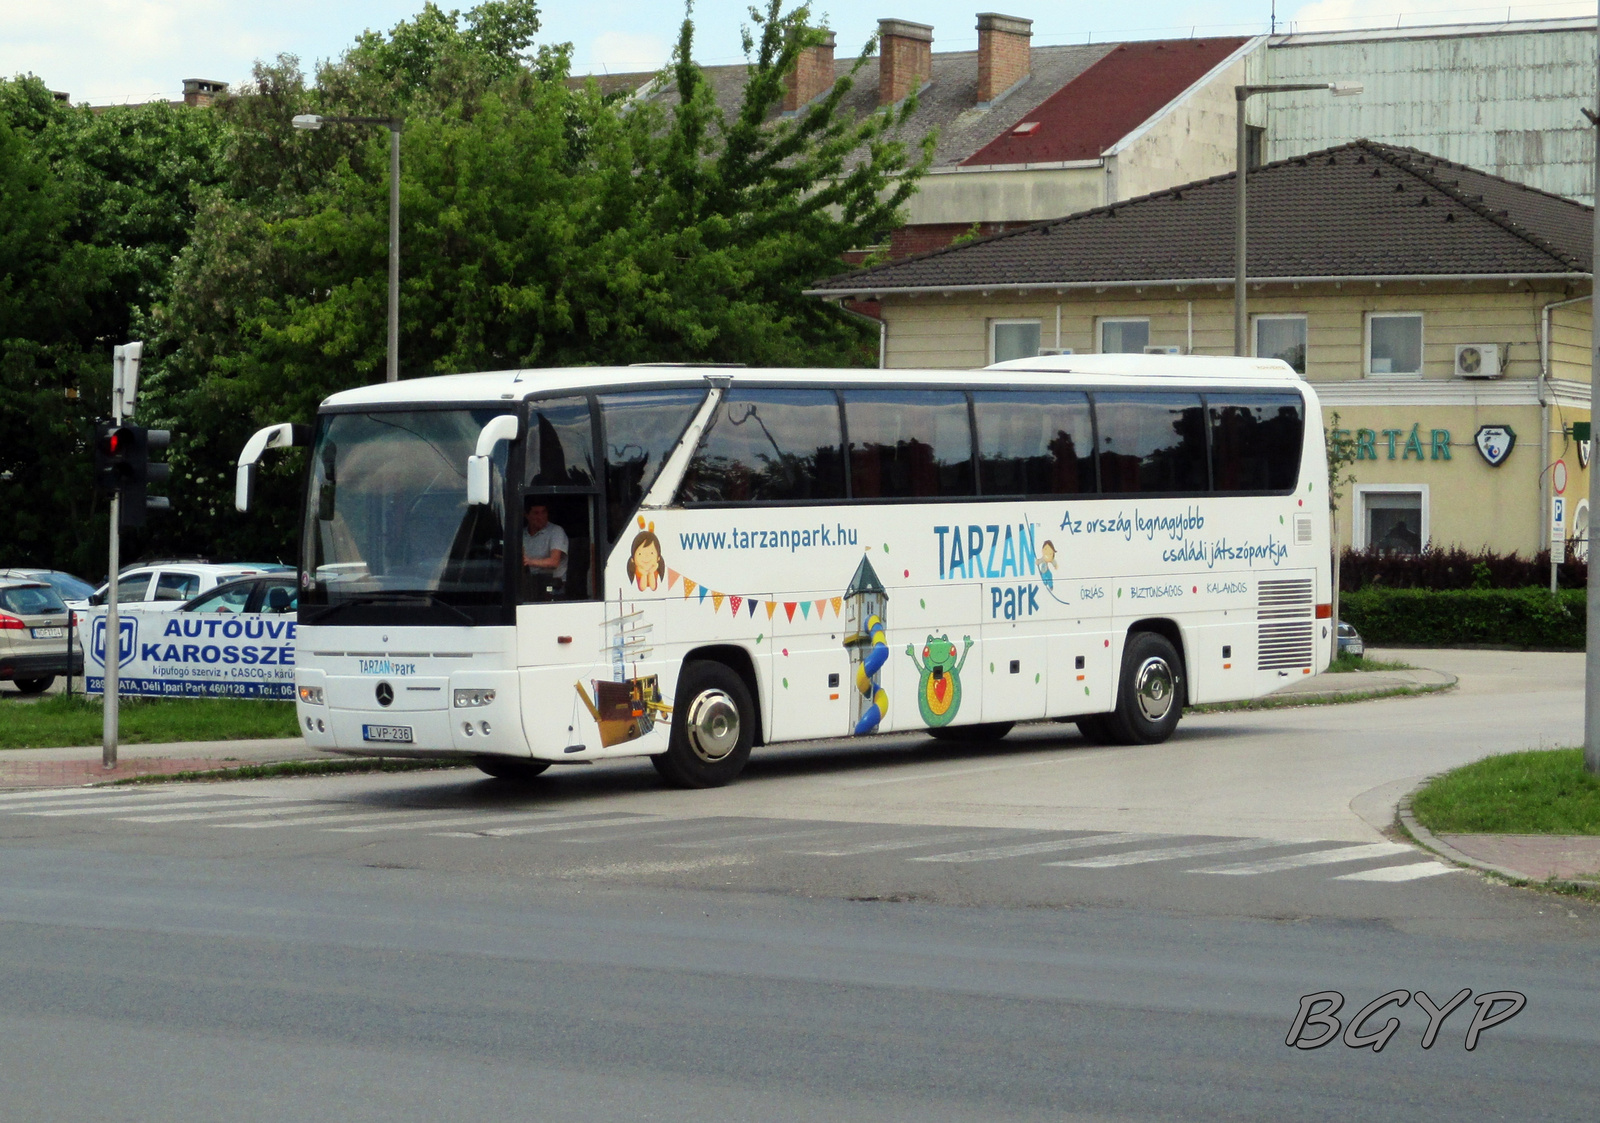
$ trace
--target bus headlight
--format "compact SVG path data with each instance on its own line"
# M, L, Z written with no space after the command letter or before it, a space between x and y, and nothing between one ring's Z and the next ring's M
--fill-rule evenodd
M486 706L492 703L495 697L495 691L491 689L455 689L454 694L454 706L459 708L464 707L477 707Z
M298 687L298 695L301 702L314 705L325 705L324 692L322 687L302 685Z

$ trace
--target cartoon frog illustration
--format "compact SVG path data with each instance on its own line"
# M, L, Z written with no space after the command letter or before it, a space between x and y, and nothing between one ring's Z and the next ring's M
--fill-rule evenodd
M947 726L957 714L961 699L961 686L959 675L974 641L968 636L963 636L964 647L958 662L955 647L946 634L936 637L930 634L927 638L920 662L911 643L906 646L906 654L911 657L921 676L918 695L918 704L925 724L930 727Z

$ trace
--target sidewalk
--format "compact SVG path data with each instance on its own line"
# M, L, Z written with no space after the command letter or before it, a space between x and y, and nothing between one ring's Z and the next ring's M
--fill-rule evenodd
M1456 685L1458 676L1445 672L1418 667L1411 670L1396 670L1325 673L1294 680L1273 692L1272 697L1291 697L1308 701L1349 695L1402 690L1406 688L1436 689Z
M235 741L132 744L118 746L118 768L109 771L101 768L102 750L100 746L0 750L0 790L34 787L73 786L127 778L132 776L234 768L244 764L275 763L295 760L332 759L331 755L308 748L300 737Z
M1408 795L1399 804L1398 817L1415 839L1425 847L1454 862L1516 881L1550 883L1569 887L1600 888L1600 836L1480 834L1434 834L1415 820Z

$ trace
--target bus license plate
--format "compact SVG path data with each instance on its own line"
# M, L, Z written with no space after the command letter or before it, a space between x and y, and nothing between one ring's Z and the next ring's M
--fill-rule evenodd
M413 734L412 727L384 725L363 725L363 740L370 741L408 744L413 742Z
M32 629L32 637L36 639L60 639L65 637L66 632L64 627L39 627Z

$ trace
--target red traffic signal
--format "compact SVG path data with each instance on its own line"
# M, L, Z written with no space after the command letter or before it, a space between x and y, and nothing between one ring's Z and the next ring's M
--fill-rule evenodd
M117 492L132 482L135 471L133 460L135 441L131 426L116 425L108 421L97 422L93 451L95 484L100 491Z

